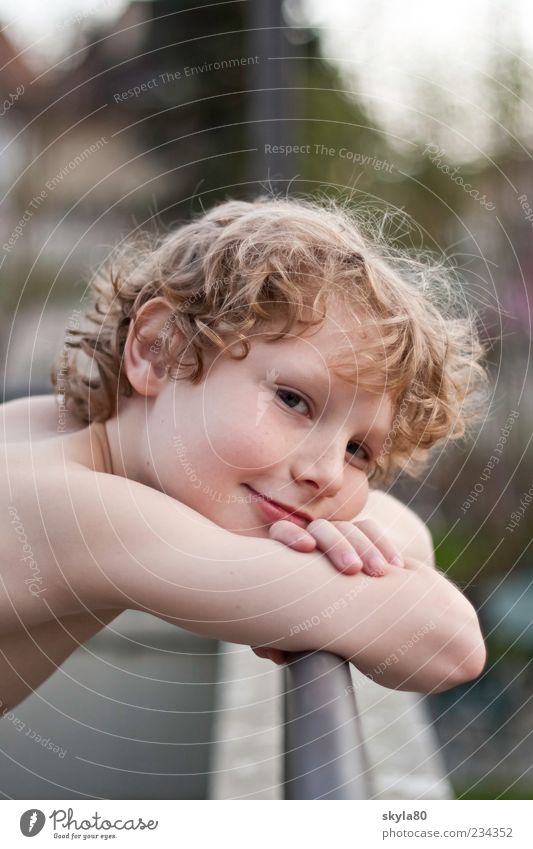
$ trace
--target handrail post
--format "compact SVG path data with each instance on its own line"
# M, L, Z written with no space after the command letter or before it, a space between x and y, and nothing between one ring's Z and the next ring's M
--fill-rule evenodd
M362 738L360 722L348 662L328 651L292 653L286 667L285 678L284 773L285 799L364 799L371 795L370 772Z

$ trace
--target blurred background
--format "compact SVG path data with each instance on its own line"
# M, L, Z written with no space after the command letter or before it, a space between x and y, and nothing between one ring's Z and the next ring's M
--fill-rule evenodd
M222 198L254 196L260 189L291 194L330 195L370 212L387 212L388 237L397 247L426 250L449 264L464 281L467 300L478 311L481 334L488 343L494 394L473 442L442 447L423 481L398 481L392 489L427 521L435 540L438 565L464 590L479 612L489 648L488 668L475 683L426 699L447 776L457 798L533 798L533 716L531 542L533 482L531 447L533 388L530 365L533 252L533 10L526 0L509 0L504 9L491 0L449 1L445 7L417 0L284 0L235 0L211 4L158 0L50 0L46 3L0 0L0 350L4 399L51 391L48 375L73 311L81 307L90 275L115 244L140 229L166 231ZM185 789L167 782L153 794L202 798L212 720L217 647L187 635L180 656L202 658L174 676L156 672L167 639L139 648L148 627L135 621L113 637L121 673L108 675L110 687L124 677L121 699L104 691L101 654L90 651L100 694L91 708L78 687L58 703L38 695L33 724L42 728L45 701L56 740L67 735L65 701L86 706L70 713L78 761L67 777L50 782L50 762L38 767L19 750L21 734L5 720L1 731L4 795L67 798L68 794L149 797L135 756L129 766L99 772L84 786L79 769L103 734L116 743L127 711L145 728L146 711L162 710L149 680L156 679L161 692L172 688L184 738L199 756ZM112 715L123 718L117 727L99 725ZM124 696L137 675L139 688ZM122 744L129 750L135 731Z

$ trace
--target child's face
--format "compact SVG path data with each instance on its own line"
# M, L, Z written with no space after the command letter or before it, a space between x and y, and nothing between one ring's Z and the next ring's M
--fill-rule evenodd
M310 519L351 520L364 508L368 494L368 474L392 424L392 408L389 396L366 393L335 375L326 365L332 356L351 344L357 352L357 332L347 334L327 318L322 327L304 338L289 335L278 342L266 342L263 334L253 337L248 357L239 361L220 354L196 387L186 380L168 381L148 409L147 431L148 445L143 481L190 506L227 530L250 536L267 537L270 524L282 517L266 505L260 495L308 515L300 524L304 527Z

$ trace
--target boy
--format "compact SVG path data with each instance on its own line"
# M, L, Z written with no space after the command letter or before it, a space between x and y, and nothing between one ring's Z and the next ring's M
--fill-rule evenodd
M58 435L48 397L5 406L3 462L7 481L1 512L5 556L0 600L1 700L10 708L28 694L76 647L125 608L144 610L193 631L255 646L278 661L290 650L327 649L351 660L367 675L422 627L425 635L379 676L383 686L434 692L478 676L485 662L485 650L475 611L458 590L433 568L427 532L413 514L389 496L369 490L369 481L385 482L396 468L415 472L431 446L444 437L459 437L480 406L485 375L478 363L481 351L469 321L444 317L424 292L393 271L345 213L303 202L261 199L253 203L227 202L168 236L156 250L124 255L120 271L95 279L92 327L70 332L91 362L88 373L72 358L58 387L71 427ZM298 625L309 620L316 624L309 630Z

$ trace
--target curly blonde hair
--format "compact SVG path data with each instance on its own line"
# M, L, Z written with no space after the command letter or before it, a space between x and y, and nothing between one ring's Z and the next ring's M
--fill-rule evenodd
M341 376L370 391L388 391L396 413L390 434L371 474L373 485L382 484L400 469L417 478L427 464L429 449L442 439L460 439L486 408L488 379L481 361L484 353L472 310L466 307L455 278L441 265L394 251L366 232L367 222L333 201L260 197L253 201L225 201L162 238L156 245L131 246L118 252L97 274L92 283L93 302L87 316L89 326L70 331L67 345L90 357L90 373L80 367L77 354L71 352L60 390L67 409L84 422L104 421L116 413L120 399L133 391L121 364L128 328L145 302L162 295L172 306L171 322L157 340L169 377L199 383L203 378L207 359L223 349L242 359L249 353L251 336L262 328L273 341L284 337L298 325L307 328L322 325L332 295L357 322L365 348L347 357L345 351L331 364ZM240 353L235 354L234 342L240 344ZM57 388L56 371L51 378Z

